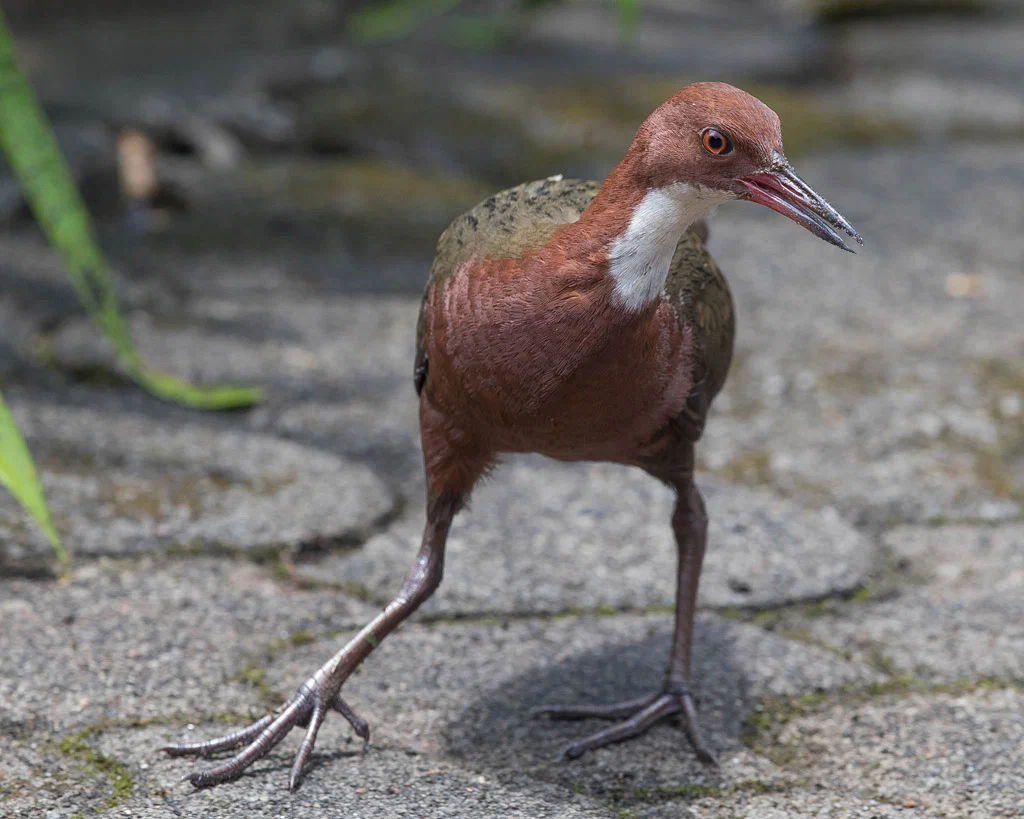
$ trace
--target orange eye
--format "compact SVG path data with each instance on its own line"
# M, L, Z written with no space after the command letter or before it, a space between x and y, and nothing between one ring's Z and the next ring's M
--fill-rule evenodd
M722 134L718 131L712 128L706 128L701 135L701 139L704 149L713 155L718 156L731 153L733 149L731 142Z

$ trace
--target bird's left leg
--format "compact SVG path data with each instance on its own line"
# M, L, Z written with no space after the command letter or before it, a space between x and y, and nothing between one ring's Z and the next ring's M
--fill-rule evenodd
M715 763L715 757L708 749L700 734L694 701L690 688L690 672L693 626L698 586L707 539L707 516L703 499L693 480L693 445L686 443L681 457L672 459L671 466L665 469L648 468L650 472L676 488L677 499L672 521L678 552L677 587L675 627L670 660L664 684L660 690L647 696L609 705L547 706L539 711L561 721L592 718L616 720L616 724L569 745L563 752L566 757L575 759L587 751L640 735L667 716L680 713L684 730L697 756L702 762Z
M461 498L442 498L428 504L428 514L421 547L397 597L308 680L274 713L266 716L246 728L214 740L166 747L162 749L172 756L208 756L245 746L239 753L218 765L189 775L187 779L196 787L207 787L238 778L252 763L269 753L294 727L306 727L306 733L292 767L288 788L295 789L300 781L304 766L314 746L318 731L327 713L332 709L341 713L365 742L370 738L367 723L356 715L340 696L343 683L375 647L429 597L441 582L446 539L451 522L461 503Z

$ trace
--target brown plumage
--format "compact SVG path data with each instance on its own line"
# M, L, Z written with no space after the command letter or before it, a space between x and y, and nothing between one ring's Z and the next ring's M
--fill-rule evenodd
M434 449L426 449L427 471L437 495L459 482L457 475L443 476L441 470L464 471L469 460L485 468L502 452L536 452L566 460L597 460L634 463L656 451L670 431L699 422L724 382L731 358L734 332L732 301L726 282L706 248L707 226L702 220L690 227L678 243L668 274L664 300L639 317L616 310L606 276L593 274L604 262L581 271L545 258L560 251L556 235L578 221L601 188L600 182L553 178L521 185L492 196L455 220L440 238L420 312L414 372L425 425L433 434L468 444L454 451L445 445L433 463ZM543 273L530 277L524 258Z
M430 596L440 583L448 528L479 478L506 452L535 452L565 460L602 460L638 466L676 490L677 502L671 523L678 549L676 628L664 685L652 694L619 704L546 708L551 718L616 720L616 724L574 743L565 752L568 757L640 734L669 714L681 713L684 731L700 760L714 761L700 734L690 683L690 655L696 596L706 542L707 516L694 479L694 445L700 438L711 402L724 383L732 355L734 316L728 286L706 249L705 212L725 201L743 199L771 207L832 244L846 248L838 230L860 239L847 221L797 176L783 154L780 120L763 102L721 83L698 83L682 89L641 124L627 155L602 184L554 178L518 186L487 199L456 220L441 236L420 311L414 369L427 487L427 520L418 557L396 598L323 666L278 711L240 731L216 740L167 748L168 753L202 755L245 746L235 757L188 778L199 787L234 779L298 725L309 726L291 773L290 787L296 788L326 712L337 709L364 739L369 729L340 696L342 684L379 643Z

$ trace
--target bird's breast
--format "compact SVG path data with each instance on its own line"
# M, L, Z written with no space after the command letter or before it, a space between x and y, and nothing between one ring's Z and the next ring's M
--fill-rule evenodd
M614 304L610 280L564 277L528 282L500 275L471 275L463 270L428 295L426 345L430 363L428 399L495 451L536 452L560 459L630 461L682 410L693 382L693 332L679 321L672 306L660 299L640 315L625 315Z

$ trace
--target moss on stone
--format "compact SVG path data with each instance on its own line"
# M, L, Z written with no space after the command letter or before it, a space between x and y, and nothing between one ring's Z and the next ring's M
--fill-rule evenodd
M802 786L803 782L799 780L787 779L768 781L756 779L738 781L728 786L726 793L733 794L764 795L775 793L785 793Z
M740 737L743 744L781 767L796 767L811 764L813 755L807 748L778 742L783 727L794 719L823 711L835 704L854 705L878 698L900 698L916 694L933 695L967 693L978 690L998 690L1010 688L1024 691L1024 681L986 677L935 683L907 674L898 674L887 680L861 685L847 685L833 691L818 691L791 697L779 696L764 697L742 723Z
M266 679L265 669L252 662L244 666L238 675L239 681L255 689L264 703L275 704L282 698L270 686Z
M26 780L18 779L5 779L0 776L0 799L4 799L13 798L22 795L22 793L30 788L31 783Z
M679 799L689 801L706 798L714 798L721 797L723 792L719 787L697 783L689 783L685 784L661 785L655 787L635 789L629 793L632 800L647 803L665 802Z
M107 809L116 807L130 797L134 791L135 784L126 765L95 750L86 740L91 736L97 735L102 732L91 726L74 735L69 736L55 743L56 750L63 755L74 760L87 770L108 779L112 792L104 804Z

